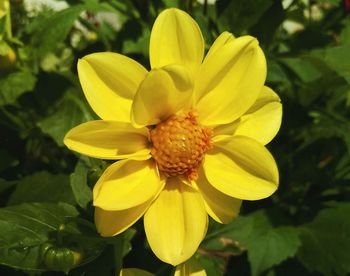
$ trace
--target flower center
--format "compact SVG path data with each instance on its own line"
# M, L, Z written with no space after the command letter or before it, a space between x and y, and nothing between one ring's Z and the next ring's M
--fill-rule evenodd
M193 180L197 179L198 175L197 170L203 159L205 152L212 147L211 142L211 138L212 132L210 128L205 128L198 124L197 118L192 112L188 112L185 116L173 115L165 121L158 124L155 128L150 131L150 137L152 144L151 154L156 161L159 169L166 177L175 176L186 176L188 179Z

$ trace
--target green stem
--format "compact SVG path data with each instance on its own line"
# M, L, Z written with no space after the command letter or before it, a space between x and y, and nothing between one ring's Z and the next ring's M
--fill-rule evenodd
M12 31L11 18L11 10L10 5L9 3L8 11L6 15L5 31L8 39L12 39L13 37Z

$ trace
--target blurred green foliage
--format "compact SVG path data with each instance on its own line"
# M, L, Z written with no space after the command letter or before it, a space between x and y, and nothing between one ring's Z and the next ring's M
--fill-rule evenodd
M48 243L59 248L78 249L83 252L81 264L70 271L68 275L116 275L122 266L143 268L158 275L169 275L173 268L157 260L147 245L141 221L125 233L114 238L100 238L93 225L93 209L91 205L91 188L108 163L74 154L64 147L62 140L65 133L71 128L83 122L96 118L85 100L77 78L76 60L89 53L101 51L112 51L128 55L148 67L148 45L151 27L158 13L166 7L178 7L190 13L200 25L208 48L221 32L227 30L236 36L250 34L258 38L268 60L268 84L281 95L284 111L282 128L278 136L269 146L279 165L281 183L277 193L268 199L244 203L240 217L228 225L219 225L211 220L207 236L197 254L197 258L206 269L208 275L265 275L269 276L308 275L349 275L350 271L350 67L350 16L344 1L330 0L309 1L297 0L244 0L192 1L151 0L113 1L93 0L77 1L69 0L66 8L58 11L46 6L39 11L28 11L24 0L10 0L10 13L0 18L0 262L0 275L21 275L30 274L59 275L64 273L51 272L43 256L43 245ZM115 23L100 17L108 12L116 19Z

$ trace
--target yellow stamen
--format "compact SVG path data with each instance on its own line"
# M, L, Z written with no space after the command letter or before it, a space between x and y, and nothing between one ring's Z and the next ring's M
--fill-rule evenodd
M190 181L198 178L197 170L202 161L205 152L212 147L211 142L211 138L212 132L210 128L205 128L198 124L196 116L191 111L184 116L174 115L160 123L156 127L150 131L150 136L152 144L151 154L156 161L159 169L165 176L186 176Z

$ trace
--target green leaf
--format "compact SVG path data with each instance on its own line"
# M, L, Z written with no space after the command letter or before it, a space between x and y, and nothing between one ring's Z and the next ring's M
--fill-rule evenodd
M81 259L75 261L77 265L84 265L96 259L101 253L105 245L105 241L96 234L93 224L78 217L78 212L73 206L65 203L51 204L53 203L27 203L0 209L0 263L18 269L33 271L44 271L49 270L44 261L45 245L51 245L56 248L64 248L82 253Z
M302 245L299 250L297 256L301 263L302 262L309 271L316 271L321 273L324 275L348 275L350 272L350 222L349 218L350 208L350 203L345 203L343 204L339 203L333 207L321 210L312 222L301 227L300 230L300 237L302 241Z
M92 193L90 188L87 183L87 179L88 169L84 163L85 162L79 161L76 166L74 172L71 174L70 179L70 184L76 201L79 206L83 208L86 208L89 202L91 201L92 197Z
M219 276L224 275L224 274L226 263L224 259L219 257L209 255L201 254L197 254L197 259L201 265L205 270L207 275L214 276Z
M273 3L273 0L247 0L243 1L239 0L223 0L217 2L218 12L220 15L219 19L222 20L222 31L227 30L227 26L230 26L229 30L236 35L242 33L243 30L246 30L256 24L265 12L270 8ZM252 9L253 6L260 8Z
M343 44L350 44L350 21L348 20L345 21L345 26L344 28L341 32L339 38L340 43Z
M59 228L65 221L66 217L74 217L79 214L74 207L70 205L62 203L57 204L43 203L25 203L25 204L3 208L0 209L0 264L6 265L16 268L28 270L44 270L40 256L40 246L49 240L51 234L57 232ZM74 232L74 228L68 226L67 228Z
M45 171L42 171L25 177L18 182L16 189L12 194L9 200L8 204L12 205L27 202L60 202L60 201L72 204L74 204L75 200L70 185L69 176L62 174L53 175Z
M322 77L323 73L323 68L318 65L320 64L316 64L311 60L306 57L298 57L294 58L284 58L280 59L281 64L282 63L290 69L301 81L305 82L309 82L314 81Z
M122 267L123 261L124 256L128 254L131 250L131 240L135 234L137 232L133 229L128 229L126 232L110 240L114 250L114 260L113 260L115 265L116 275L119 275L119 273Z
M135 40L131 39L133 38L128 38L123 40L123 52L127 55L138 53L140 53L147 58L148 58L149 53L148 46L150 38L150 33L149 29L143 27L142 31L142 35L140 36Z
M6 150L2 148L0 148L0 172L1 172L6 169L18 165L19 161L14 157Z
M318 139L323 138L337 137L343 140L349 152L350 152L350 123L347 117L345 117L335 112L320 112L314 111L309 114L313 119L313 124L307 129L303 132L301 132L301 137L304 137L305 140L304 143L307 144L311 143Z
M43 18L34 33L33 40L34 47L37 47L37 52L41 57L48 53L56 48L58 43L62 42L67 36L73 25L73 24L80 14L85 9L85 5L76 5L55 13L49 17Z
M327 65L341 76L346 79L349 84L350 84L350 45L348 44L349 45L345 45L337 47L327 48L315 51L311 54L318 58L324 61Z
M269 82L277 83L281 83L288 84L290 81L287 76L282 67L278 62L274 61L269 61L267 65L268 65L268 69L267 80Z
M242 248L246 248L248 252L248 258L250 262L252 271L252 275L258 275L275 265L279 264L286 259L295 255L300 244L298 236L298 229L292 227L284 226L274 227L270 222L266 214L266 213L259 211L245 217L239 217L230 224L226 226L222 227L208 235L204 243L204 247L216 250L232 250L233 247L235 251L234 254L237 254L237 249Z
M51 136L55 140L58 145L63 146L63 139L66 133L72 128L83 122L88 121L93 119L93 115L91 111L85 103L76 95L77 91L73 90L68 90L62 100L58 105L55 111L49 116L42 120L38 122L38 125L43 132Z
M20 96L26 92L32 91L34 89L36 82L36 76L28 71L18 71L8 75L4 78L0 80L0 106L9 104L13 104L17 99Z
M16 183L15 181L10 181L0 178L0 193L17 184Z

